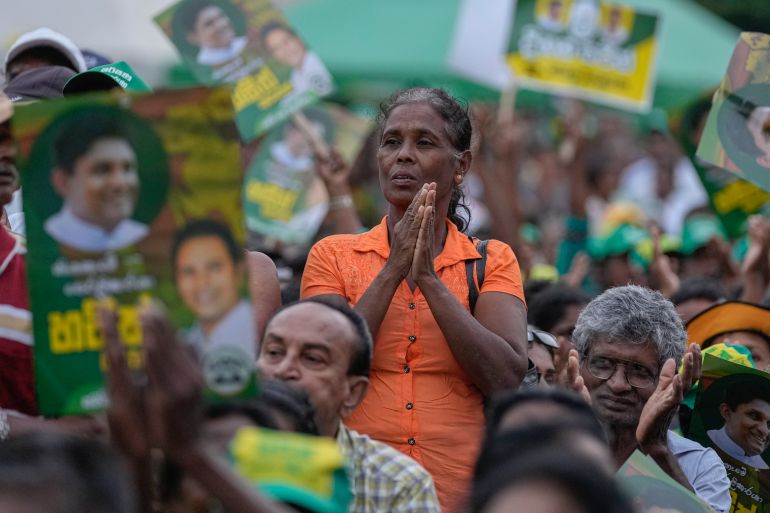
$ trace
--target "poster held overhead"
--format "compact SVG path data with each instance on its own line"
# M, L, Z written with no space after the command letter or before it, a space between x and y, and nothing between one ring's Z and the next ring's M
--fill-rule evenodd
M593 0L517 0L506 58L518 85L536 90L561 94L634 111L648 111L651 104L655 75L660 17L655 14L642 12L627 6L603 3Z
M201 84L212 85L227 83L232 84L232 99L236 115L236 122L243 139L251 140L287 118L293 113L331 93L334 87L332 77L317 55L309 48L280 12L267 0L181 0L155 17L155 21L178 50L183 60Z
M726 170L756 185L766 191L770 192L770 77L766 71L770 63L770 35L759 33L741 33L722 82L714 95L713 102L696 154L700 158L715 166Z

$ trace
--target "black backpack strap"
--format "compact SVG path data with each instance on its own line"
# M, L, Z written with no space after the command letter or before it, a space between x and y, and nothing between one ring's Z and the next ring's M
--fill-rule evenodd
M469 305L471 314L474 314L476 304L479 295L479 291L482 287L485 275L485 270L487 255L486 249L488 241L484 240L478 242L476 248L481 257L477 259L470 259L465 261L466 273L466 277L468 285L469 295ZM475 268L475 273L478 283L474 279L474 266Z

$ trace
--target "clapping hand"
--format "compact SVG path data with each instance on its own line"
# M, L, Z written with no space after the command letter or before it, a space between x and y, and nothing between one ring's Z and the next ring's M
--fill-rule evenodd
M642 451L648 453L667 446L667 432L671 419L682 401L685 394L700 377L702 362L700 348L697 344L691 344L684 356L681 373L677 373L674 359L668 359L664 364L659 376L657 387L646 403L642 411L636 433L637 441Z

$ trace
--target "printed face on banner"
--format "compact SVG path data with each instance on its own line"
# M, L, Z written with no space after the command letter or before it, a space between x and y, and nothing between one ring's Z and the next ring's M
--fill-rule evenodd
M279 11L273 7L269 0L181 0L154 19L179 51L185 62L199 82L208 85L227 83L233 84L232 99L236 112L236 122L243 138L249 141L287 118L292 113L315 102L333 91L332 77L316 54L308 47Z
M770 63L770 35L758 33L741 33L724 78L713 99L713 103L697 151L697 156L710 164L727 170L770 193L770 79L766 71Z
M241 176L238 142L228 90L199 88L131 97L93 95L20 107L14 115L14 131L21 153L27 244L28 279L33 318L36 381L41 412L46 415L78 414L101 410L107 404L102 374L106 369L103 354L104 341L98 320L98 308L115 309L129 367L141 373L143 352L139 311L148 301L162 302L181 339L200 357L209 393L230 396L255 392L256 327L246 293L243 251L244 234L240 202Z
M306 138L291 119L276 127L266 138L249 165L244 182L243 192L247 226L255 234L291 244L307 244L316 233L328 211L328 196L325 187L316 174L312 149ZM302 110L310 125L321 138L338 149L346 162L352 162L358 153L372 125L371 121L353 115L338 106L323 104Z
M723 461L731 482L731 492L734 510L764 511L763 506L770 498L770 428L770 374L709 355L705 355L702 377L690 423L686 430L687 436L704 445L713 448Z

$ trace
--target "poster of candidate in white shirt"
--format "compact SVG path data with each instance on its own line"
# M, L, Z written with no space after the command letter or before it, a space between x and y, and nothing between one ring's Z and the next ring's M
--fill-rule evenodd
M180 343L218 349L201 356L209 393L224 396L242 396L257 391L254 374L255 332L242 260L244 241L239 143L227 87L165 91L147 95L88 95L21 106L14 113L14 136L19 146L24 183L23 204L27 235L27 268L32 321L36 387L40 412L48 417L98 412L106 407L104 339L99 320L99 309L114 310L129 368L142 373L142 331L139 314L149 303L160 303L180 335ZM210 272L212 259L216 259L216 272Z
M752 367L742 365L707 354L704 360L702 375L689 426L684 426L689 437L715 450L724 463L731 482L731 492L734 510L765 511L763 507L770 499L770 423L770 375Z
M226 83L232 84L232 98L236 113L236 122L243 138L250 140L289 117L292 113L309 105L330 94L334 88L332 77L318 55L310 49L297 31L268 0L181 0L155 17L155 21L178 50L184 61L198 81L208 85Z

